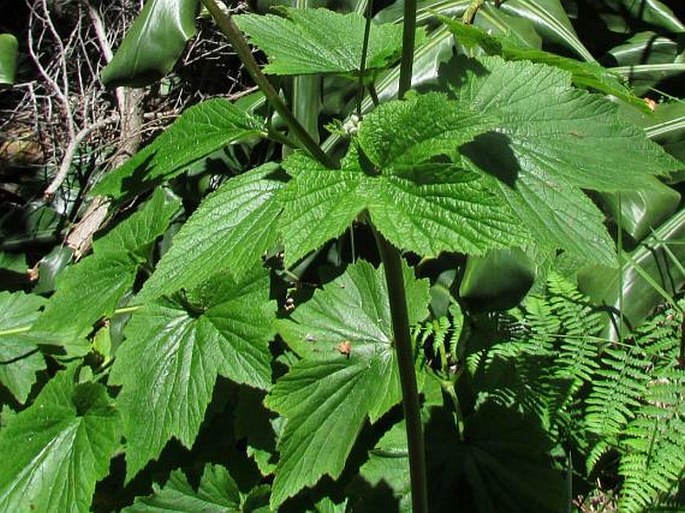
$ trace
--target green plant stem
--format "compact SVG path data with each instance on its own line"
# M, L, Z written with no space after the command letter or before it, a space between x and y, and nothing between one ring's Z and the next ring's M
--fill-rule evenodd
M269 129L267 133L267 137L272 140L290 148L298 148L297 144L292 140L285 135L274 129Z
M466 9L462 16L462 22L465 24L472 24L474 19L477 12L483 4L485 0L472 0Z
M427 513L427 484L425 454L418 390L414 366L413 350L410 333L403 273L400 252L373 228L376 240L383 262L389 298L395 349L397 355L408 446L413 513Z
M377 107L380 103L380 102L374 83L369 83L367 87L371 99L374 105L374 107Z
M298 121L261 70L240 30L230 16L223 12L214 0L201 0L215 20L219 28L231 45L255 83L275 110L283 119L292 133L302 144L312 157L327 167L332 168L337 167L333 159L326 154L312 138L306 130Z
M364 75L366 68L366 64L369 41L370 33L373 0L368 0L365 16L365 29L363 39L361 62L360 65L357 98L357 114L360 121L363 117L361 104L362 104L364 88Z
M427 477L424 443L417 384L416 380L403 277L399 250L387 241L374 229L374 233L384 266L389 298L395 344L397 355L407 436L413 513L428 513ZM403 41L398 90L398 99L403 98L405 93L411 88L415 40L417 0L404 0Z
M7 336L22 333L28 332L31 328L33 326L25 326L23 327L13 328L5 330L0 331L0 336Z
M32 329L33 325L29 325L0 331L0 337L29 332ZM113 315L117 315L135 312L141 308L142 308L142 305L138 305L136 306L132 306L124 307L117 309L113 312Z
M407 91L411 88L415 40L417 0L405 0L404 4L403 29L403 41L398 90L398 98L401 99Z

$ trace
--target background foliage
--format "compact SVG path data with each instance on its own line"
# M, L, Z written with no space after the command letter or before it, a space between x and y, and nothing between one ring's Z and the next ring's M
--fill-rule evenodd
M0 220L0 454L0 510L5 511L409 511L411 488L396 345L382 253L384 239L404 251L400 273L406 293L425 435L430 511L677 511L685 507L685 365L682 177L685 154L685 111L681 100L685 28L679 2L627 0L420 1L411 94L397 102L403 3L254 2L227 10L254 47L250 50L326 159L304 150L291 121L258 91L207 11L195 0L120 2L26 0L0 26L0 73L2 213Z

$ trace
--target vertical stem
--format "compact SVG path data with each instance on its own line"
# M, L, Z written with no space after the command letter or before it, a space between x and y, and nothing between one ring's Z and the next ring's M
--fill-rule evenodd
M404 7L403 32L403 42L398 90L398 98L402 98L407 91L411 88L415 40L417 0L404 0Z
M427 513L428 507L426 466L424 442L420 412L420 404L414 366L413 350L410 333L401 257L399 251L374 229L374 233L384 266L390 306L395 347L397 357L407 435L413 513Z
M619 292L618 301L618 307L619 311L617 329L617 335L619 343L623 343L624 298L624 273L625 271L623 255L624 248L623 239L622 197L619 191L618 196L617 236L617 246L618 270L619 274L618 281Z
M407 436L412 496L412 513L428 513L427 479L424 440L420 412L420 406L413 359L413 352L409 327L400 251L374 230L377 244L383 261L389 297L396 351L397 355ZM411 87L413 66L416 25L417 0L404 0L403 39L402 55L398 88L398 98L402 98Z
M360 121L362 118L362 111L361 107L364 90L364 76L366 69L366 64L369 41L371 24L371 20L373 4L373 0L367 0L367 8L365 16L366 17L365 24L365 28L363 40L361 60L359 72L359 76L357 96L357 115Z
M214 18L219 28L229 41L239 58L254 81L266 98L283 119L291 131L313 158L330 168L337 167L331 158L322 150L296 118L280 97L277 92L262 72L252 54L248 45L237 26L230 16L223 12L215 0L202 0L204 5Z

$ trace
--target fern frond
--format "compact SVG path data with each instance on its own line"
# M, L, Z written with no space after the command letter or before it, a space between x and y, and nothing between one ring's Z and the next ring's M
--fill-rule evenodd
M602 359L603 368L596 372L595 384L587 400L586 417L587 429L596 434L604 441L615 441L626 425L634 416L634 412L641 404L650 376L646 371L647 365L645 353L638 346L634 345L628 348L611 348L606 350Z
M675 366L660 370L648 386L645 404L639 409L635 418L625 429L626 436L622 444L625 451L619 467L619 472L625 479L619 503L621 510L627 513L640 512L651 506L659 504L662 500L673 495L685 471L685 371Z
M559 371L559 376L572 378L582 382L591 380L593 374L598 367L597 358L600 350L598 335L602 328L602 316L591 303L587 297L580 293L572 283L554 272L548 278L549 301L552 313L560 320L564 335L561 339L557 364Z

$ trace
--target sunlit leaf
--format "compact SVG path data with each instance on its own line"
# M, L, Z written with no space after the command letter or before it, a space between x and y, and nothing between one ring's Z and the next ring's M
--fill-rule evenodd
M186 447L192 446L210 400L218 375L262 389L268 388L271 382L270 354L268 344L273 335L270 319L276 307L269 300L269 280L267 271L257 270L237 281L225 274L218 274L198 289L180 292L171 298L161 298L147 304L133 315L125 330L126 340L120 348L110 375L110 383L122 385L118 404L124 420L124 429L127 441L127 474L130 479L140 471L148 461L158 457L165 444L174 436Z
M106 175L91 192L91 194L118 197L141 193L158 185L164 180L168 180L183 172L188 165L224 147L250 137L264 136L264 122L260 118L237 107L227 100L218 98L202 102L189 108L155 140L136 154L119 168Z
M288 18L272 15L242 15L236 16L237 23L250 37L252 41L268 55L269 62L264 71L268 73L286 75L324 73L353 74L358 72L361 61L365 21L361 15L355 13L341 14L325 9L295 9L281 8ZM372 24L366 63L366 70L382 69L399 56L402 40L402 26L388 24L380 25Z
M301 154L290 157L283 165L293 177L281 197L284 207L281 224L286 250L286 262L292 262L342 232L357 215L366 209L377 228L396 246L425 255L436 255L442 251L482 252L488 248L519 244L526 239L521 229L511 222L511 215L501 199L487 189L477 175L459 167L458 147L496 124L494 120L448 100L443 95L429 94L383 104L364 119L359 130L358 147L353 145L340 170L329 170Z
M88 351L88 343L84 338L93 328L93 324L104 316L111 316L123 296L132 286L139 268L148 260L150 250L157 237L165 231L172 215L178 210L178 201L165 201L164 194L160 189L140 210L123 221L105 236L93 243L94 253L76 264L68 267L57 277L57 289L46 306L45 311L33 327L30 333L38 342L63 346L69 353L82 354Z
M75 383L76 364L57 374L44 388L32 406L15 416L0 432L0 453L5 456L0 464L0 511L89 512L96 482L108 474L110 458L120 442L120 421L103 385L96 383Z
M280 180L269 177L279 169L277 164L265 164L240 176L230 179L217 190L206 198L173 239L173 245L159 263L154 273L141 292L141 298L150 298L177 291L182 287L192 287L203 282L218 271L226 269L239 276L259 261L263 254L273 246L277 239L277 224L280 208L274 197L284 185Z
M128 513L185 513L192 512L215 513L237 513L243 511L240 507L241 503L241 498L238 486L225 468L218 465L207 465L201 478L199 485L196 490L180 470L173 471L164 486L153 485L153 494L147 497L138 497L133 505L122 510Z
M279 331L288 344L303 357L285 376L279 379L266 400L266 405L287 419L278 447L281 457L276 472L271 503L274 508L304 487L314 485L325 473L335 478L339 476L354 442L367 417L373 422L400 400L399 380L392 342L391 322L386 285L381 268L375 269L368 263L361 261L347 269L345 274L315 293L312 300L297 308L290 319L279 322ZM428 284L414 280L409 269L405 267L404 272L411 323L425 317L428 298Z

